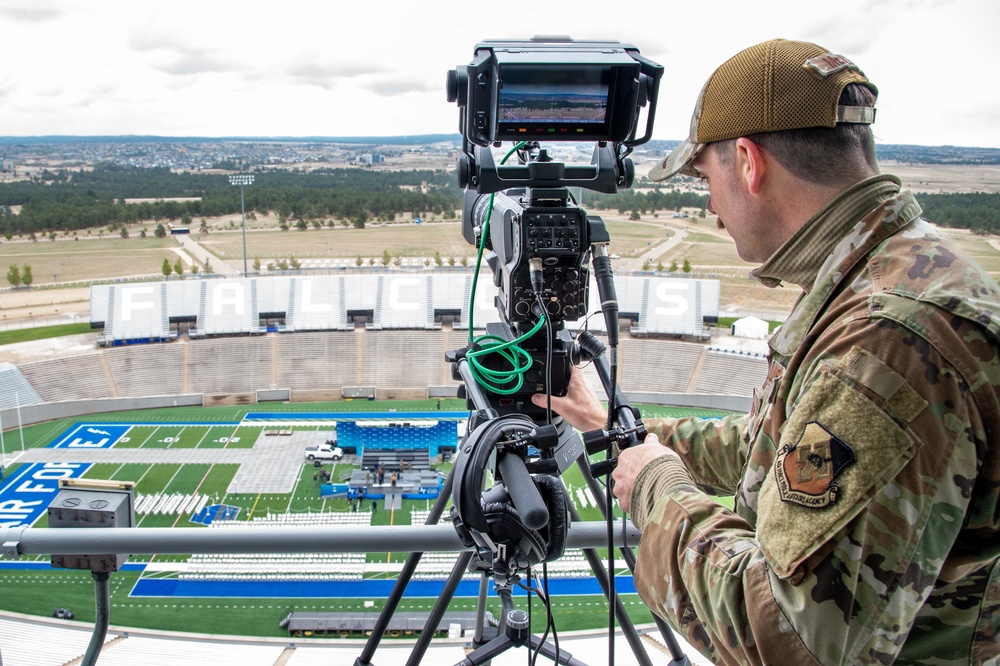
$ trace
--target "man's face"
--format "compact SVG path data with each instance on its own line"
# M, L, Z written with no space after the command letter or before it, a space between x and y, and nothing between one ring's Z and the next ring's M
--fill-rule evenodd
M725 229L734 240L740 257L747 262L764 263L778 246L773 244L767 221L760 213L758 204L749 194L742 178L735 141L707 144L691 165L705 181L709 189L708 211L718 216L718 226ZM719 154L723 151L728 151L724 156Z

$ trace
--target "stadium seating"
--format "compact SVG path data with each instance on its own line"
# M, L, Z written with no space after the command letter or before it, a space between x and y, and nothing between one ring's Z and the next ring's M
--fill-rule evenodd
M189 344L187 370L189 375L188 392L212 394L247 391L271 387L272 351L272 338L255 337L236 340L224 338L208 339Z
M765 359L758 357L735 354L730 352L707 351L704 361L693 385L691 392L696 393L726 395L750 395L754 389L762 386L766 378L767 366Z
M676 393L685 393L705 347L699 344L678 341L645 339L641 340L627 339L621 341L621 386L625 392L639 390L653 392Z
M66 357L21 364L20 369L24 376L46 402L116 397L116 393L109 381L109 374L105 372L104 356L99 353Z
M20 405L39 404L45 402L21 371L17 366L9 363L0 363L0 386L4 387L0 394L0 409L15 408Z
M171 395L184 393L184 355L186 347L182 345L132 345L109 349L103 353L118 393L123 396Z
M421 394L430 386L458 386L444 357L447 350L462 347L467 341L459 331L358 330L314 332L233 338L221 337L192 340L184 339L168 344L107 347L89 354L25 362L0 370L5 389L0 395L0 410L13 407L16 394L22 406L40 402L163 395L251 393L263 389L289 389L293 391L320 391L338 395L346 386L376 386L382 396L400 390ZM695 342L624 336L621 341L619 376L622 389L628 392L749 396L753 387L759 386L766 368L766 358L717 351Z
M358 367L359 357L358 336L352 329L350 332L300 333L293 335L279 335L275 337L276 366L275 373L277 386L286 388L302 390L332 388L338 389L343 386L358 383Z

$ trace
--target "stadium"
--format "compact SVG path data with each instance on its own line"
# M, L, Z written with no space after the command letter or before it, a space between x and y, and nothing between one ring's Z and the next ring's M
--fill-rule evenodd
M487 322L498 321L493 284L480 284L473 299L471 271L382 271L92 285L89 318L94 334L49 342L31 358L0 365L6 468L0 499L2 527L49 526L45 508L58 490L58 478L135 480L135 516L138 527L205 528L424 524L437 482L445 475L467 412L444 352L467 345L470 325L476 335ZM99 663L175 663L192 649L201 661L280 664L347 663L355 658L405 555L388 553L230 554L135 556L112 578L111 629ZM623 389L645 414L715 415L747 408L748 396L766 371L760 340L711 337L718 314L719 282L641 274L615 277L622 315L619 376ZM67 663L81 657L94 617L91 582L85 572L50 568L47 556L3 561L4 613L3 663L7 663ZM605 648L606 635L594 634L607 610L599 588L583 589L592 572L578 549L571 549L547 571L553 583L553 612L567 636L591 629L563 646L576 651ZM458 553L426 553L386 636L405 644L419 629ZM473 574L466 574L434 646L443 662L460 660L475 596ZM600 519L590 491L570 469L563 481L584 519ZM629 592L626 575L620 585L630 612L662 654L650 616ZM342 460L308 461L303 447L333 441L345 450ZM567 322L567 329L604 334L602 317ZM379 659L409 651L387 639L378 650ZM422 474L433 480L404 490L402 480ZM382 464L401 484L370 476ZM71 608L77 620L38 617ZM72 584L72 595L37 591ZM592 367L584 371L593 386L600 387ZM224 640L209 641L201 634L227 634ZM590 312L599 311L592 288ZM431 440L420 436L439 424Z

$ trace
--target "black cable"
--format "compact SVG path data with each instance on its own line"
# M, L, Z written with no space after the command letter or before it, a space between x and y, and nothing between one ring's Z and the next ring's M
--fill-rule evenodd
M528 632L529 636L532 634L532 608L533 604L532 595L534 588L532 584L532 568L529 566L526 572L527 587L519 581L517 584L527 591ZM537 657L537 649L535 655L531 654L530 645L529 640L529 648L526 662L528 666L533 666Z
M551 389L553 358L554 336L554 328L551 321L551 317L545 317L546 331L546 357L545 380L546 406L546 424L551 426L552 422ZM536 301L541 307L543 304L541 294L536 294Z
M611 262L604 246L595 249L593 260L595 278L597 282L607 329L609 361L609 380L607 429L610 433L614 429L618 408L617 401L617 350L619 338L619 330L618 305ZM614 647L615 609L617 596L615 578L613 538L614 530L613 480L609 476L609 480L605 487L606 502L608 507L607 522L609 583L609 666L614 666ZM606 460L611 460L613 445L610 441L606 453Z
M554 663L558 664L560 655L560 651L558 635L551 606L551 598L549 592L547 570L544 564L543 569L544 574L543 585L545 593L546 607L548 616L548 620L552 630L553 643L555 648Z
M534 295L539 317L544 320L546 331L546 360L544 377L546 400L546 425L552 425L551 389L553 348L554 344L554 329L545 307L542 294L544 286L544 273L541 258L534 257L529 260L529 275L532 291Z
M559 664L560 652L558 635L551 606L551 598L549 594L548 584L547 563L542 563L542 582L543 590L533 587L526 587L519 582L518 585L529 592L529 597L532 592L538 596L542 601L546 610L546 627L535 649L530 655L529 666L535 666L537 658L551 630L555 651L553 663Z

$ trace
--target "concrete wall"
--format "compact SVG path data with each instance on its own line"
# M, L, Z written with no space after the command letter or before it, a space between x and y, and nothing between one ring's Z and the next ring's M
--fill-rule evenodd
M21 406L19 415L16 409L0 410L0 421L5 431L16 428L18 424L27 425L67 418L78 418L86 415L181 406L205 406L227 404L253 404L252 394L236 396L204 396L200 394L187 395L97 399ZM751 399L741 396L686 394L637 393L627 396L632 403L712 409L736 412L749 412ZM414 399L445 397L455 397L456 387L428 387L424 395L394 395L409 392L398 390L382 390L379 399L407 398ZM292 393L286 390L258 391L257 402L292 399ZM318 400L342 399L342 396L330 397L295 391L294 402ZM233 398L243 398L237 403Z
M205 403L202 394L98 399L60 402L23 406L19 409L9 409L0 411L0 419L5 431L20 425L27 425L66 418L75 418L91 414L109 413L113 412L185 406L200 406Z

